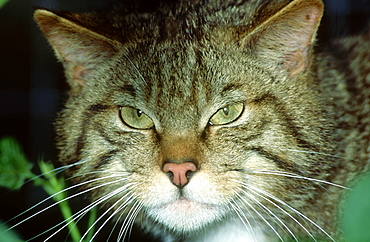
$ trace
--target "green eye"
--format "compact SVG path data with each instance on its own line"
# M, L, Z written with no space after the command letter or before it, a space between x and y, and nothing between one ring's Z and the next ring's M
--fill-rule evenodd
M242 113L244 108L244 104L242 103L236 103L234 104L228 105L220 109L211 117L209 122L210 122L211 125L223 125L228 124L234 121L238 118L239 118Z
M124 123L132 128L137 129L149 129L153 127L154 123L152 119L147 115L143 112L141 110L129 107L121 107L120 110L120 116Z

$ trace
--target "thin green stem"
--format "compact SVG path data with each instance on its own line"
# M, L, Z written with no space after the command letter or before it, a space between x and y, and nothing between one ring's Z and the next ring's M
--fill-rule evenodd
M89 229L89 231L86 237L85 241L91 241L92 238L94 234L95 230L95 226L93 226L94 222L96 221L97 215L97 209L95 206L90 212L87 228Z
M70 232L71 237L74 242L79 242L81 239L81 234L77 226L76 222L72 219L73 214L70 208L69 204L67 200L61 201L67 197L67 192L58 193L66 188L65 182L63 178L58 179L55 174L56 173L50 172L55 168L50 164L44 162L40 162L39 166L43 174L46 174L47 179L43 183L43 187L46 192L51 196L53 196L53 199L57 202L63 216ZM57 194L54 196L52 195Z

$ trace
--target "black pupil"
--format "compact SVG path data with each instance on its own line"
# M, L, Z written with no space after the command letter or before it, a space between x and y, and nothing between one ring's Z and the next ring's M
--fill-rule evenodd
M140 117L141 117L141 116L143 113L141 110L137 109L137 116Z
M223 111L226 117L227 116L229 115L229 111L228 107L224 107L226 108L223 108Z

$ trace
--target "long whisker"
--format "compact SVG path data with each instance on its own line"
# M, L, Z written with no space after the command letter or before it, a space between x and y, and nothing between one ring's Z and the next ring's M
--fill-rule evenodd
M82 239L86 237L91 228L95 226L98 222L118 204L123 200L128 199L119 207L127 206L131 201L135 199L135 198L131 192L128 192L118 200L97 219L95 221L82 237ZM115 212L113 212L105 221L94 234L91 238L91 240L93 240L99 232L110 219L114 216L115 216ZM123 191L127 191L127 187L131 187L132 188L138 185L139 184L128 184L128 186L121 187L117 189L114 195L115 195ZM126 197L129 196L128 198Z
M282 171L248 171L248 173L254 173L261 174L274 175L287 177L301 179L312 181L316 182L330 185L344 189L351 190L350 188L337 184L323 180L307 177L292 173L290 173Z
M123 215L124 215L123 211L118 217L116 220L116 221L107 239L107 241L110 241L110 239L112 236L114 231L120 222ZM119 212L117 209L117 213L119 213L123 210L121 209Z
M281 236L271 224L267 221L263 215L254 208L254 206L253 206L239 194L237 193L236 192L237 197L247 205L262 219L273 231L279 238L282 241L284 241L282 237Z
M64 221L62 223L67 221L68 219L68 222L51 235L45 240L43 241L47 241L63 229L65 228L71 223L77 219L83 216L89 211L99 204L109 199L117 194L122 191L126 189L130 186L128 185L121 187L110 193L102 197L95 201L91 204L86 207L69 218ZM116 181L122 181L126 180L126 178ZM105 185L109 185L108 183L106 184L102 184ZM91 226L92 227L95 225Z
M123 176L123 175L127 176L131 175L131 173L126 171L116 171L112 172L111 170L98 170L94 171L91 171L83 173L80 173L75 175L71 177L71 179L81 177L92 175L101 174L112 174Z
M131 233L128 231L131 231L134 221L137 215L143 206L141 202L137 201L135 203L122 224L117 241L124 241L127 235L127 233Z
M99 204L102 199L104 201L105 196L92 203L85 208L78 212L74 215L74 218L77 218L82 216ZM71 216L65 220L59 223L45 231L39 234L28 240L26 241L30 241L56 228L63 224L65 224L66 221L70 221L67 224L57 231L58 232L60 231L73 221ZM74 197L76 197L86 192L84 191L77 194L76 193ZM72 195L71 197L65 199L70 199L72 198ZM47 209L49 208L45 208L45 210ZM116 181L119 182L120 180ZM96 188L95 186L94 189ZM90 190L92 190L91 188ZM41 210L40 212L42 212Z
M121 213L120 214L116 220L115 224L113 228L110 233L109 237L108 237L107 241L110 241L111 236L112 237L114 229L117 227L118 223L120 223L122 216L126 214L122 212L120 212L126 208L121 206L120 205L119 210L118 208L115 212L115 214ZM137 197L141 194L137 194L139 195L135 196L135 200L136 198ZM136 205L137 200L135 203Z
M282 150L294 152L300 153L315 154L329 157L343 159L347 160L356 161L356 160L351 159L343 157L336 155L335 155L324 153L319 152L310 150L301 150L285 148L278 147Z
M294 239L295 241L299 241L298 240L294 234L284 222L275 214L268 208L259 201L253 196L247 192L246 192L242 189L240 189L243 193L259 205L259 206L270 214L272 215L272 217L276 219L288 232ZM249 191L251 191L251 189L250 189L244 185L242 186L247 189ZM255 191L254 194L256 194Z
M235 180L232 180L242 185L244 188L258 196L267 201L276 207L288 216L300 226L312 239L316 241L316 240L310 232L295 218L288 212L284 209L278 205L274 202L262 195L254 190L253 191L254 186ZM291 236L295 237L294 235Z
M253 235L255 242L256 240L256 236L254 230L253 230L249 220L245 215L242 210L239 206L234 199L231 199L231 203L230 201L229 203L239 218L242 222L243 224L249 232L249 233ZM247 223L247 224L245 223L246 221Z
M71 167L85 162L77 162L73 164L60 167L47 172L36 176L31 179L27 180L23 185L28 183L34 180L46 175L46 174L53 173L58 174ZM43 200L30 208L15 216L9 220L4 223L8 223L19 217L48 200L61 193L65 192L69 189L73 189L75 187L81 185L79 184L74 186L63 190ZM7 231L15 227L17 225L15 225L10 228Z
M335 241L333 237L328 233L320 226L305 215L289 205L285 202L278 198L256 187L249 186L249 187L260 194L264 194L263 195L272 199L276 201L290 209L294 212L308 221L322 232L329 238L333 241Z
M80 186L97 181L104 179L116 177L121 177L118 175L113 175L109 177L98 178L84 182L77 184L62 190L46 198L30 208L16 216L8 221L9 222L13 220L30 211L48 200L53 198L59 194L63 193ZM57 205L62 202L90 191L100 187L105 185L104 184L99 186L88 189L76 194L72 195L57 202L37 212L23 220L12 226L7 229L6 231L8 231L16 227L32 218L45 211ZM108 184L110 184L118 182L119 180L117 181L113 181Z
M147 83L145 79L138 68L127 55L124 55L125 59L129 61L129 62L134 68L140 77L141 81L142 80L146 85Z
M23 185L33 181L39 178L43 177L48 174L52 173L54 174L58 174L66 170L71 167L76 166L80 164L85 163L85 161L81 161L68 165L62 166L46 172L36 176L26 181Z

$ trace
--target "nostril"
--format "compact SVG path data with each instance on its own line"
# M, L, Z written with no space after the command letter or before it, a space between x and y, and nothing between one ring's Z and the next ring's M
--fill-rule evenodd
M192 175L193 175L195 171L189 170L185 173L185 174L188 179L190 179Z
M166 173L172 182L174 175L175 174L171 171L170 171L166 172Z
M196 165L192 162L186 162L178 164L177 163L167 162L169 163L165 163L162 169L163 171L169 175L169 177L173 183L175 185L179 187L183 187L188 184L190 178L197 170L197 169Z

